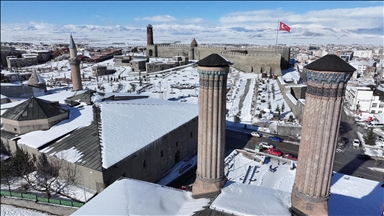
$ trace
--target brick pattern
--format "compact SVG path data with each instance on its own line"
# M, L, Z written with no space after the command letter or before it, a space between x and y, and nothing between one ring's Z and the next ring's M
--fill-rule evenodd
M199 108L198 147L197 172L197 177L193 187L192 193L194 197L208 195L216 193L220 193L220 188L225 184L224 167L225 141L225 131L226 91L227 75L229 71L229 67L214 68L198 67L200 77L199 94Z
M330 193L330 184L332 173L339 127L342 111L342 100L344 93L346 83L350 76L345 73L339 73L335 72L327 74L323 73L319 75L312 71L311 77L315 79L309 80L305 104L302 127L302 134L300 143L298 163L291 199L292 207L307 215L328 215L328 200Z

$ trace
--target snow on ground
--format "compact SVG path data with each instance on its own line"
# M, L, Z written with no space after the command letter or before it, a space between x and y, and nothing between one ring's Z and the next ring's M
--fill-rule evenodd
M0 207L1 212L1 216L48 216L49 214L38 211L25 208L17 207L11 205L1 204Z
M81 73L84 78L94 77L92 67L96 65L103 65L110 69L117 70L114 74L99 76L97 81L93 79L89 81L83 80L83 87L95 90L107 92L127 92L141 90L140 94L149 96L149 97L163 100L174 99L174 102L198 103L198 88L184 89L171 88L171 85L182 84L189 84L198 86L199 80L197 69L189 65L179 67L151 73L141 72L141 76L145 79L142 86L139 85L139 72L132 72L131 67L121 66L114 66L113 58L96 64L86 63L81 63ZM241 72L234 68L231 68L228 78L228 84L231 88L229 97L227 101L227 109L229 109L227 120L234 122L236 115L242 123L256 123L260 121L269 121L273 116L269 113L265 114L262 119L257 119L259 111L251 109L251 105L253 98L255 99L254 91L256 79L261 79L259 74ZM71 78L71 73L67 59L55 62L48 62L42 65L31 66L29 70L41 68L39 75L45 79L48 85L47 89L51 92L56 92L65 90L67 83L61 80L61 86L55 84L54 79L59 78ZM260 110L268 109L268 102L271 102L271 111L275 110L277 106L281 107L284 102L282 96L275 80L270 78L270 83L266 83L267 79L264 79L265 84L259 84L259 89L265 88L266 90L259 93L256 107ZM285 111L281 113L283 118L287 119L291 113L287 104L285 104ZM158 61L165 62L170 59L164 58L149 58L150 62ZM268 93L271 89L273 84L275 87L275 99L273 99L272 93ZM13 105L6 104L3 109ZM261 99L267 100L262 104ZM111 81L111 79L116 78L116 81ZM250 86L246 89L247 82ZM135 84L135 90L131 87ZM99 90L100 86L104 90ZM237 116L240 111L241 115ZM289 73L294 75L294 72Z
M266 160L265 164L253 161L234 151L226 159L226 174L228 181L222 190L222 192L209 208L235 215L290 215L288 209L291 205L290 201L290 197L295 175L295 170L290 170L290 163L279 163L276 159ZM331 184L331 195L328 203L329 211L329 215L381 215L384 205L383 189L380 182L373 181L361 178L346 175L338 173L333 173ZM276 172L270 172L268 167L272 165Z
M71 200L67 197L73 198L72 199L84 202L88 200L93 197L96 193L96 191L89 189L79 185L69 185L62 188L61 193L65 194L66 196L52 192L52 198L58 199ZM23 185L26 185L27 183L24 179L20 178L16 178L11 181L11 183L9 186L5 183L1 183L1 190L8 191L9 189L13 191L13 192L28 193L34 194L38 196L45 197L46 197L46 194L35 190L31 188L27 189L24 189ZM63 184L63 180L59 178L56 182L52 184L53 189L55 189L57 185L58 186L62 186ZM32 179L32 174L31 177Z
M288 209L291 205L290 198L296 170L290 170L291 164L274 159L265 158L264 164L251 160L252 156L245 156L235 150L225 160L225 171L228 181L209 208L230 214L239 215L290 215ZM74 215L92 215L96 214L111 215L190 215L208 205L208 199L193 199L190 192L184 191L142 181L130 179L122 179L115 182L73 214ZM381 215L384 204L383 190L380 182L378 182L333 172L331 183L331 195L328 203L329 215ZM175 178L179 169L175 169L168 175ZM264 156L255 156L259 159L264 159ZM275 172L269 171L270 165ZM182 163L179 168L188 163Z
M97 196L71 215L192 215L196 211L202 210L204 206L208 205L209 200L204 198L198 199L193 199L190 192L175 189L155 184L132 179L121 179L116 181Z
M360 132L356 132L364 151L364 154L368 155L372 157L379 157L384 158L384 151L383 149L382 144L380 141L380 145L370 146L365 144L364 137Z

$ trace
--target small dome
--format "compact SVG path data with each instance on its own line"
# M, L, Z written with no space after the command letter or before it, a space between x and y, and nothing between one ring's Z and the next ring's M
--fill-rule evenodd
M194 37L190 45L192 47L197 47L198 45Z
M148 24L147 28L152 28L152 25L150 24Z

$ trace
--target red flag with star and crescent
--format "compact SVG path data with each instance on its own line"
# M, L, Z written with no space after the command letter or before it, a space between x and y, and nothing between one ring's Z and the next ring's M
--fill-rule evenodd
M284 31L290 32L290 27L284 23L282 22L280 22L279 26L279 30Z

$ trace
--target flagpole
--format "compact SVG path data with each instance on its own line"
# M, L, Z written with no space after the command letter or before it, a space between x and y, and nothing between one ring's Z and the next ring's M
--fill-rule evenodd
M278 21L277 30L276 39L275 52L276 55L277 47L278 38L279 24L279 19Z

